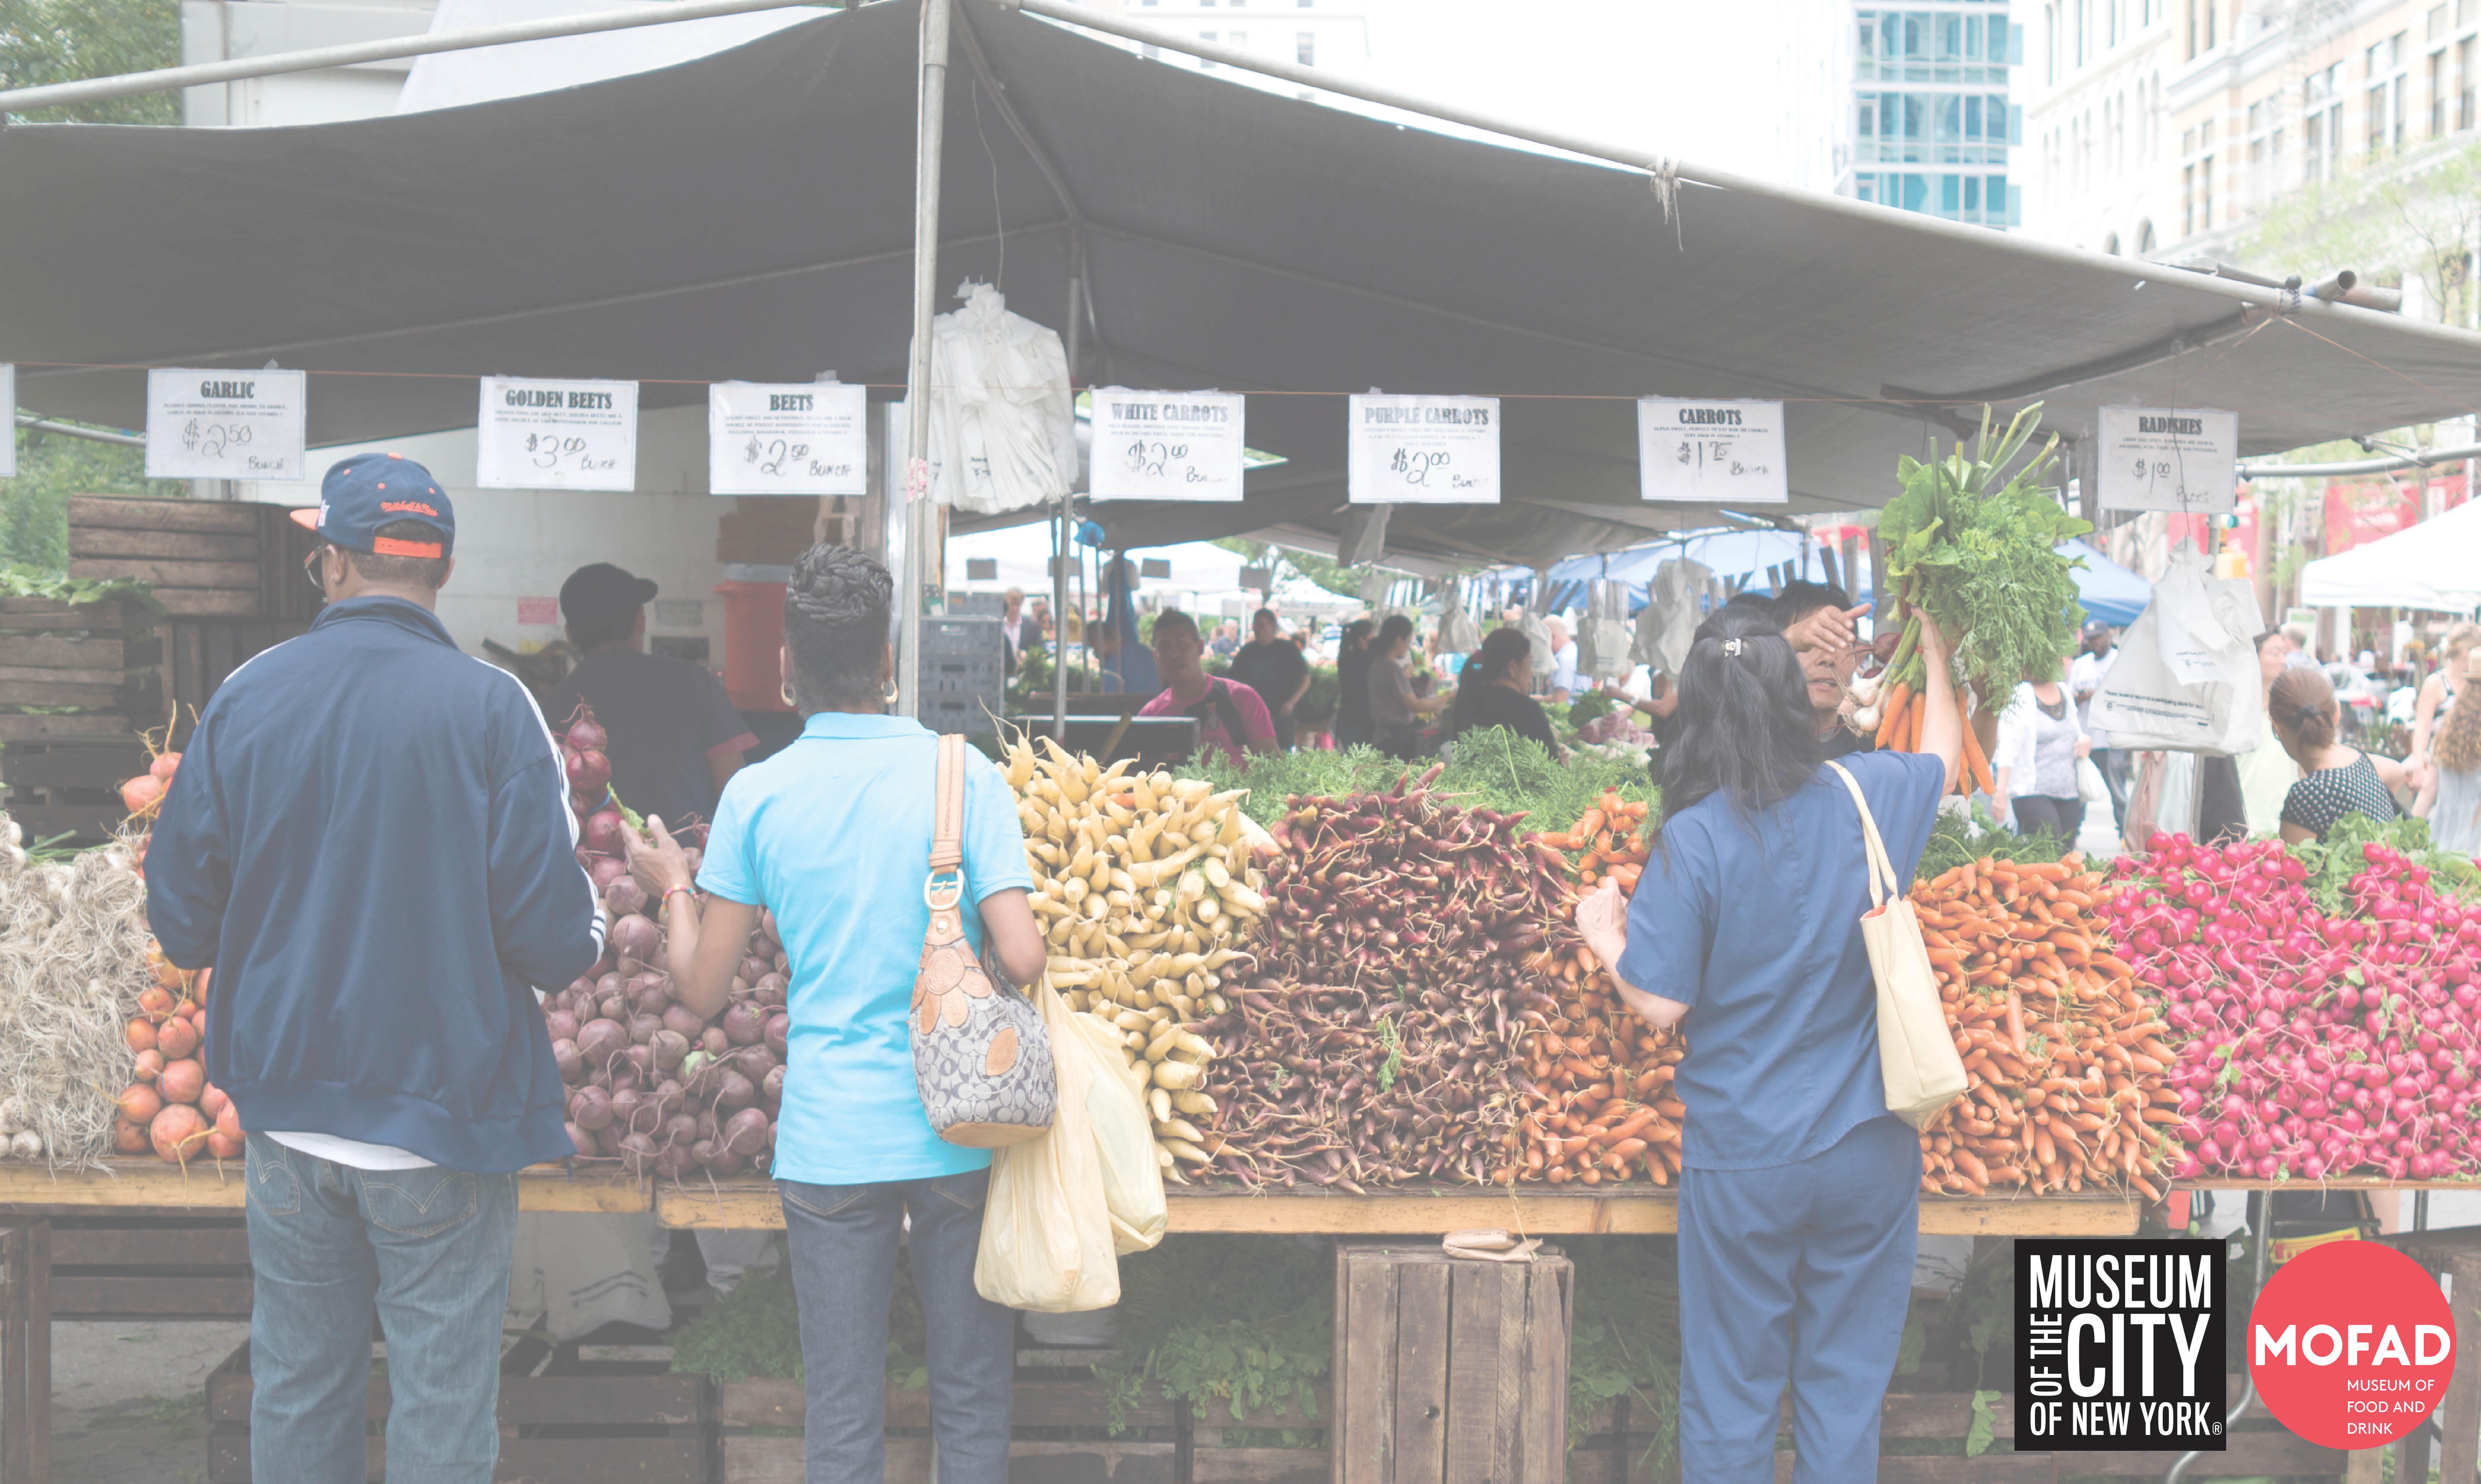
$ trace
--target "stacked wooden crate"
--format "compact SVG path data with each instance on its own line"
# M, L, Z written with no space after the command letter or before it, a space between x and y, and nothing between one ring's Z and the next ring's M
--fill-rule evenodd
M737 496L734 509L720 516L716 560L730 564L790 565L815 543L843 544L848 540L853 521L846 499L839 497L806 498L798 497Z
M70 576L95 579L133 578L148 582L164 612L175 616L229 618L306 618L315 615L321 600L302 576L300 565L316 538L291 520L285 507L248 503L78 496L68 500Z

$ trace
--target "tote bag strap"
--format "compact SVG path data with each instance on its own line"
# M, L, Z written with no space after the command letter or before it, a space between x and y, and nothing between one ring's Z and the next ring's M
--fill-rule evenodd
M964 737L960 734L945 734L936 739L936 777L933 837L928 863L933 877L959 870L962 859L961 839L964 806Z
M1858 810L1867 853L1872 911L1881 907L1889 897L1900 896L1895 875L1863 792L1854 778L1841 764L1830 760L1824 765L1837 774L1850 793Z

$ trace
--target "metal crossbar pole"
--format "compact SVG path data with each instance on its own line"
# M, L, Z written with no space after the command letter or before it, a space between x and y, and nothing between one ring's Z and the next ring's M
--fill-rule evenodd
M907 459L902 510L906 536L899 586L899 714L919 716L924 671L921 643L924 600L931 572L931 550L939 541L938 508L927 490L927 458L930 425L931 331L936 291L944 114L953 0L924 0L921 31L912 330L906 399Z

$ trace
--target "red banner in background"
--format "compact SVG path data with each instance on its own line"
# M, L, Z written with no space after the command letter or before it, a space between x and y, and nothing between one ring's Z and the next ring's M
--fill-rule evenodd
M2468 497L2464 474L2432 474L2424 482L2408 472L2406 478L2330 483L2324 495L2326 555L2335 555L2400 532L2464 503Z

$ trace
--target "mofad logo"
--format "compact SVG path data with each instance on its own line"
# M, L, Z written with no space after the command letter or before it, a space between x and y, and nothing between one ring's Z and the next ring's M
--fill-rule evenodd
M2138 1448L2224 1451L2226 1262L2219 1241L2130 1238L2118 1240L2019 1239L2016 1244L2016 1446L2019 1451L2092 1451Z

